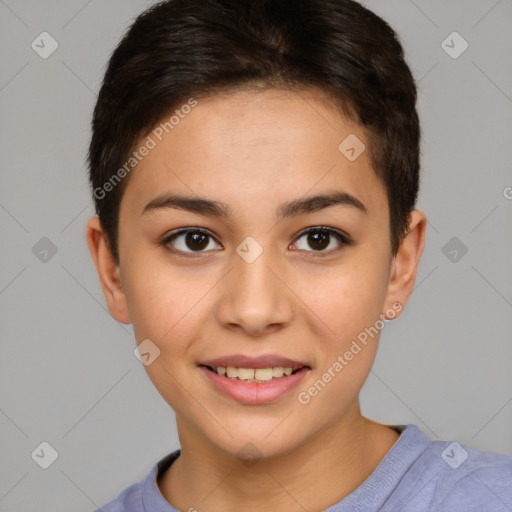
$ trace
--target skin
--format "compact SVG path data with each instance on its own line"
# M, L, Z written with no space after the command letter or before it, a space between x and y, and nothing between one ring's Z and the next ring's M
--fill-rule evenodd
M363 331L399 302L404 306L412 291L424 243L426 220L423 211L412 212L409 232L394 258L391 253L388 204L385 188L371 167L367 150L351 163L337 147L351 133L369 145L362 127L349 121L318 91L293 92L267 88L259 91L241 91L204 99L139 163L131 176L120 206L119 244L120 264L115 263L97 217L89 219L86 236L111 315L121 323L133 323L137 344L148 337L162 352L146 369L152 382L175 412L182 454L157 481L163 496L178 510L222 511L249 510L321 511L342 499L366 480L399 437L394 430L361 416L358 396L377 354L378 334L307 404L298 403L297 394L311 387ZM197 365L200 361L231 354L259 355L274 353L303 362L312 368L297 388L274 403L263 405L241 404L216 392ZM233 218L223 219L166 207L140 214L147 204L163 193L199 196L225 203L233 211ZM367 213L349 205L339 205L276 221L276 211L282 203L333 190L345 191L362 201ZM212 233L198 255L182 236L166 246L187 251L185 255L171 252L159 243L173 231L184 228L202 228ZM327 226L347 233L354 243L346 246L332 237L319 252L300 231L313 226ZM236 247L249 235L261 245L263 253L250 265L236 253ZM261 452L261 460L247 468L236 454L249 441Z

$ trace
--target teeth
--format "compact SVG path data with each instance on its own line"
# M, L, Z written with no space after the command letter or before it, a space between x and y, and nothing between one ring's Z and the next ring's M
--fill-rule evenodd
M273 368L259 368L255 370L255 379L258 380L264 381L268 381L272 380L273 376Z
M238 375L237 375L240 380L250 380L255 378L255 371L254 369L244 368L238 368Z
M216 367L215 369L218 374L222 376L225 376L231 379L235 379L243 381L262 382L267 382L284 376L288 376L292 374L293 368L289 367L285 368L281 366L268 368L256 368L258 369L233 367L227 366L229 367Z
M273 376L277 378L279 378L283 376L284 372L284 368L282 367L274 367L273 370Z
M238 376L238 368L232 367L227 367L226 369L227 377L230 378L237 378Z

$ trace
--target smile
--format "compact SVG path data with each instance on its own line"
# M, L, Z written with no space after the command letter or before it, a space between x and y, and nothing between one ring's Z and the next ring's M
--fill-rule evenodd
M230 379L240 381L255 382L259 383L268 382L277 379L283 378L283 376L288 376L300 369L300 367L295 368L278 366L266 368L241 368L229 366L227 367L219 366L217 367L208 367L210 370L215 372L219 375L224 376Z
M202 365L199 367L215 390L224 396L241 403L256 405L270 404L279 400L291 391L311 370L308 366L304 366L296 368L290 367L246 368L230 367L214 367Z

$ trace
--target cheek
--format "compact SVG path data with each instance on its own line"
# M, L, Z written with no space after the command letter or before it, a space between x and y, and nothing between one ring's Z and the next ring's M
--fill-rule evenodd
M124 270L126 284L125 289L127 304L137 341L147 338L154 340L158 345L168 338L181 318L185 315L189 293L184 293L186 284L184 281L153 261L149 261L142 257L138 259L134 257Z
M158 347L159 354L152 363L144 367L153 384L170 406L179 409L179 404L187 401L187 395L180 383L183 379L183 362L187 360L187 352L194 337L194 326L198 324L200 311L198 302L204 293L200 288L196 291L187 280L171 273L160 266L148 264L138 267L132 264L129 285L125 288L136 341L139 343L148 338Z
M347 404L356 397L370 371L376 355L382 322L380 318L386 293L386 281L383 277L382 265L371 264L371 257L361 257L356 264L337 269L329 278L323 280L323 286L315 288L315 306L318 316L329 328L322 347L322 354L316 377L321 379L318 385L324 398L316 403L329 403L331 399L341 407L340 399L342 395ZM322 387L327 382L325 392Z
M311 308L335 334L338 338L345 339L351 336L356 336L364 328L374 324L382 310L386 294L386 287L387 281L383 278L384 270L379 267L373 266L360 259L359 263L349 266L336 268L316 282L316 286L311 286L308 302Z
M379 318L383 302L385 288L382 284L382 278L377 271L370 272L366 266L366 271L356 270L345 274L338 272L337 277L326 281L321 293L317 289L315 299L318 316L329 328L328 334L322 336L323 342L319 345L318 358L319 365L315 370L313 378L309 380L308 385L302 387L297 399L301 406L308 406L315 417L323 417L321 421L327 424L337 419L341 410L346 410L357 397L361 388L366 380L373 364L377 351L382 322Z
M159 258L150 259L141 257L137 261L135 257L126 269L127 281L125 288L128 306L136 339L138 343L147 338L153 341L159 348L161 352L159 359L166 367L177 368L176 362L185 360L187 351L198 335L198 329L204 322L211 306L206 299L207 291L214 287L216 280L212 272L206 277L203 271L201 279L196 269L173 268Z

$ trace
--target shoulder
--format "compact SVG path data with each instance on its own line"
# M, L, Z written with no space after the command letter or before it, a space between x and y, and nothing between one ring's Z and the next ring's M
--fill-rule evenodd
M440 512L480 512L484 510L490 512L510 512L512 508L512 457L489 452L480 451L454 441L431 441L416 463L424 469L423 482L427 481L433 510Z
M408 425L402 433L401 438L389 455L394 455L390 459L394 467L403 466L394 479L393 489L381 511L392 512L399 510L406 512L512 512L512 457L488 452L480 451L454 441L431 441L416 425Z
M445 464L441 476L443 478L441 487L443 491L439 504L440 511L449 511L461 509L468 512L486 510L498 512L512 510L512 457L489 452L480 451L456 442L445 442L441 444L441 458Z
M141 483L135 483L126 488L116 499L102 506L94 512L136 512L143 511L142 496L142 487Z
M167 455L152 466L142 482L133 484L126 488L117 498L98 509L94 512L176 512L174 508L164 499L159 490L157 484L157 479L158 475L166 470L176 459L181 453L180 448Z

